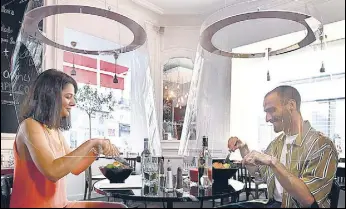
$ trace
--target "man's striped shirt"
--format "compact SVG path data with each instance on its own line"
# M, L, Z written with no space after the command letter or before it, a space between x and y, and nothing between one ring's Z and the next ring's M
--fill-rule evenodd
M337 151L332 141L321 133L312 128L309 122L305 120L303 127L303 129L296 139L293 144L288 144L287 150L288 150L286 157L286 169L291 173L302 180L308 188L318 204L322 208L330 208L330 201L328 198L333 182L337 168ZM268 188L268 194L270 199L273 199L275 184L275 177L273 171L267 166L260 166L259 168L261 176L267 182ZM279 159L280 159L286 137L283 133L273 141L267 148L266 153ZM298 202L289 194L284 189L282 203L282 208L300 208L301 206L299 202Z

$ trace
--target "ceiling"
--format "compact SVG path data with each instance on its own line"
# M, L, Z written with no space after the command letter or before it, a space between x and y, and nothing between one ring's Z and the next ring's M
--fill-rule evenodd
M233 15L261 10L261 11L270 10L283 10L304 13L312 16L321 21L324 25L338 21L345 20L345 0L132 0L135 2L162 15L166 18L173 19L178 24L182 24L189 21L189 18L194 15L199 17L203 23L203 28L214 23L217 21ZM228 26L214 36L213 40L214 44L219 46L225 50L233 49L242 46L268 39L303 30L305 29L299 24L293 22L276 19L266 20L260 19L258 20L246 21ZM224 40L228 40L231 42L226 44ZM220 43L215 43L214 40L219 40Z
M230 16L249 12L271 10L282 10L303 13L313 16L325 25L331 23L345 20L345 0L131 0L162 15L162 25L183 25L190 22L201 22L196 25L202 25L202 29L220 20ZM225 28L214 36L214 40L230 40L231 43L226 44L223 42L213 44L224 46L227 50L250 44L264 40L304 30L301 25L293 22L276 19L266 20L260 19L258 20L246 21L235 24ZM165 21L171 22L169 24L165 24Z
M292 6L293 4L300 5L303 9L305 6L305 4L320 4L324 2L329 4L333 4L337 2L343 2L343 6L346 3L342 0L131 0L148 9L150 9L157 13L161 14L170 15L193 15L191 14L200 15L207 15L215 12L225 7L232 7L232 11L229 15L252 11L258 8L265 9L283 6L290 4ZM333 15L333 12L327 11L332 15ZM345 7L343 7L343 8L345 12Z
M158 13L171 15L172 14L204 14L212 12L217 10L221 8L225 5L225 1L234 2L245 1L249 1L247 0L133 0L133 1L142 5L143 6L147 7Z
M267 20L259 19L255 20L247 21L234 24L225 28L214 36L213 40L214 44L225 50L227 50L269 39L304 30L304 28L300 24L288 21L276 19L269 19ZM314 17L323 23L323 25L339 21L345 20L345 1L339 0L277 0L271 2L276 2L275 7L273 3L269 6L260 6L259 1L253 3L245 10L254 11L256 7L260 7L263 10L285 10L308 14ZM231 7L225 11L222 15L215 15L206 22L211 24L217 20L222 19L236 13L236 9ZM227 40L228 44L224 44ZM298 38L302 39L303 37Z

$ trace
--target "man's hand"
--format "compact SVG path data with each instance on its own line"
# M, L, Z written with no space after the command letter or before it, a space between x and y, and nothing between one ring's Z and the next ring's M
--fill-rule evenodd
M238 138L236 137L233 137L229 138L228 142L228 146L229 150L233 151L233 152L237 150L238 149L239 149L244 145L242 141Z
M242 164L245 165L253 166L264 165L269 166L276 162L276 158L266 154L257 151L253 151L251 152L243 158Z

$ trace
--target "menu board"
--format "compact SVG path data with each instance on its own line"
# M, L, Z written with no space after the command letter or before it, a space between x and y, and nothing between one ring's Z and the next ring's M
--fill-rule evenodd
M23 19L26 10L31 1L27 0L1 0L1 133L16 133L18 126L18 116L21 104L28 92L32 82L37 76L38 72L35 65L31 51L27 48L28 44L24 44L18 40Z

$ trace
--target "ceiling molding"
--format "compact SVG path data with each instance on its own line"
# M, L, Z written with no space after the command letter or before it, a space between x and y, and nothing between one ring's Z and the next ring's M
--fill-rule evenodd
M135 3L139 5L156 13L160 15L163 15L164 13L164 9L146 0L131 0Z

